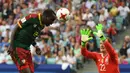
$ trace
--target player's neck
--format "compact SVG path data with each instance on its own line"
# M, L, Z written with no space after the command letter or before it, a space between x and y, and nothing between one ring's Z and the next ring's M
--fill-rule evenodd
M102 52L102 55L105 56L107 55L107 52Z

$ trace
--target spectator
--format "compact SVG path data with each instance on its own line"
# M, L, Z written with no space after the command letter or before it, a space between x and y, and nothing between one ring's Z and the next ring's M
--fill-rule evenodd
M101 10L100 13L99 19L99 23L104 23L107 17L104 15L104 10Z
M11 57L9 56L11 55L7 55L5 58L6 65L7 64L14 64Z
M110 13L113 15L111 16L116 16L118 11L118 8L116 7L116 3L113 3L113 5L110 11Z
M120 55L123 56L123 55L127 57L128 56L127 53L127 49L130 48L130 37L129 36L125 36L123 45L121 49L120 50Z
M45 1L46 0L40 0L39 5L38 3L38 8L44 10L46 8L47 4Z
M94 12L93 17L93 19L96 25L99 23L99 14L96 10L96 12Z
M117 31L118 32L122 30L123 24L123 18L119 13L118 11L116 18L115 16L115 19Z
M47 44L49 37L52 41L53 42L54 42L53 35L51 31L50 31L48 27L45 27L42 32L41 34L41 38L43 38Z
M89 41L89 50L93 51L97 51L98 53L99 49L97 42L98 42L98 41L96 37L92 32L91 35L91 36L93 39Z
M70 36L70 47L73 48L74 48L76 41L75 37ZM77 43L78 43L78 42L77 41Z
M21 8L19 5L13 10L14 15L15 13L15 17L16 19L20 18Z
M23 15L23 16L27 16L29 13L29 9L31 8L28 8L28 4L26 3L22 3L21 7L23 8L21 11Z
M126 24L127 26L126 20L125 20L127 16L130 11L129 7L124 4L126 3L122 2L122 5L118 7L118 11L119 11L121 16L122 16L124 20L123 21L123 28L126 29Z
M0 53L0 64L6 63L5 62L5 57L3 53Z
M72 29L72 26L68 25L66 28L65 32L63 32L63 38L66 39L70 36L75 34L73 33Z
M120 50L120 55L122 56L126 56L127 58L127 51L128 47L126 46L126 42L124 42L123 46Z
M81 37L79 31L80 33L80 26L78 25L74 28L76 28L75 33L75 39L76 43L79 43L81 41Z
M8 3L4 3L2 13L2 17L3 19L7 19L11 13L10 9L9 11Z
M6 32L5 30L2 34L3 37L8 37L10 40L11 34L10 27L6 27Z
M88 21L90 18L93 18L93 14L89 12L91 11L88 9L86 9L86 12L82 14L82 20Z
M107 31L108 35L108 37L113 41L111 42L115 43L115 35L117 34L115 24L113 22L108 29Z
M5 45L4 48L4 52L3 52L5 59L5 63L8 64L14 64L10 55L8 55L7 51L9 46L7 45Z
M81 52L80 44L78 43L77 42L73 50L74 51L74 55L76 58L76 63L77 61L76 65L77 69L78 69L83 66L82 63L83 63L82 59Z
M33 59L35 60L33 60L35 64L45 64L45 56L41 55L33 55Z
M86 2L86 6L89 10L91 8L94 3L92 0L87 0Z
M124 60L126 59L126 56L121 56L119 60L119 64L128 64L128 61Z
M81 4L81 0L73 0L72 3L73 6L72 7L73 10L80 9L81 5L80 2Z
M87 26L91 27L91 29L95 29L96 24L94 23L96 22L94 22L92 17L90 17L87 23Z
M66 55L65 57L62 51L59 51L58 54L58 56L56 56L56 64L61 64L62 65L65 61L66 63Z
M46 59L52 57L51 48L51 47L46 44L45 43L43 50L42 48L42 52Z
M54 47L52 51L54 57L56 57L57 56L59 51L61 50L58 44L54 44Z
M91 13L94 14L97 10L96 5L94 3L91 8Z
M128 5L127 7L123 1L122 4L122 5L118 7L118 11L119 11L121 16L125 19L128 13L129 11L130 13L130 8L129 10Z
M7 45L8 48L10 44L9 43L9 38L8 37L4 37L4 38L0 44L0 52L4 52L4 50Z
M70 65L74 66L76 63L76 56L75 58L73 50L70 50L67 56L67 61Z
M6 28L10 28L10 27L5 19L4 21L3 19L2 24L0 27L0 30L2 33L6 31Z
M56 10L56 6L57 6L54 2L53 0L49 0L49 3L47 4L47 8L52 8L50 9Z
M10 14L8 19L7 20L8 24L11 25L13 24L14 16L13 14Z
M111 9L113 5L112 0L108 0L107 4L106 5L106 6L108 9L109 12L110 10Z
M72 70L72 71L76 71L76 57L74 56L74 52L71 50L69 50L69 52L67 56L67 61L69 64Z

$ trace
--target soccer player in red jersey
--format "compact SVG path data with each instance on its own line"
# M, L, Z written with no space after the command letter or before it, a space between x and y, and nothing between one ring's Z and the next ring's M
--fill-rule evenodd
M48 26L53 23L56 18L56 15L54 11L50 9L45 9L47 10L44 10L42 14L38 13L40 14L30 14L24 17L18 21L16 26L15 27L14 31L12 33L10 47L8 51L8 52L12 58L12 59L16 65L20 73L34 73L34 66L32 60L30 49L30 47L31 43L34 47L36 47L36 54L39 54L40 56L41 52L40 50L36 45L35 40L36 37L38 37L42 29L44 29L44 27Z
M81 39L82 43L81 41L82 47L81 52L84 57L85 55L85 57L93 59L95 61L98 68L99 73L121 73L119 72L118 59L118 55L112 46L106 38L103 33L102 30L103 27L102 24L98 24L96 27L98 31L93 33L96 34L100 39L100 53L95 52L91 52L87 50L86 46L87 42L88 41L92 39L92 37L90 37L91 30L89 29L81 29L80 31L81 35Z

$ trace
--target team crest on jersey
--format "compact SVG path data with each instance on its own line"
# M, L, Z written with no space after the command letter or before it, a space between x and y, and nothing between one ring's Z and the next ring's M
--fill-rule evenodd
M33 36L36 37L40 34L36 31L37 32L34 32Z

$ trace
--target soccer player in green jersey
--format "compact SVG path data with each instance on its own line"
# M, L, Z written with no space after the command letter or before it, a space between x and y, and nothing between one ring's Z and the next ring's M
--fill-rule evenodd
M42 29L44 29L44 27L51 25L55 20L56 19L56 15L54 11L50 9L45 9L47 10L44 10L42 14L38 13L40 14L30 14L24 17L18 21L16 27L15 27L13 32L12 33L10 47L8 51L8 52L12 58L12 59L16 65L20 73L34 73L34 66L32 60L31 54L30 52L30 48L29 48L32 43L33 47L34 45L36 48L36 54L41 54L41 50L37 47L36 47L35 38L38 37Z

